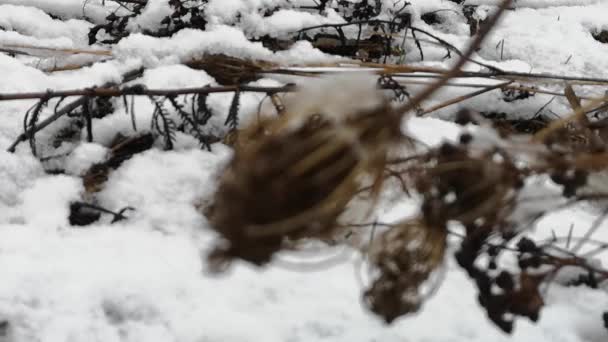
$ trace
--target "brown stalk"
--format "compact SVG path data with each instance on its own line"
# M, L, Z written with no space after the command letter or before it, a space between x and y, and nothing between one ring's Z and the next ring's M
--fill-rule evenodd
M569 123L576 122L580 121L582 117L586 115L590 111L591 111L599 106L601 106L606 102L608 102L608 96L603 97L595 99L588 104L584 106L578 108L574 110L571 114L567 115L563 118L552 122L545 128L537 133L532 137L532 142L545 142L548 137L553 133L558 130L562 128Z
M42 47L29 45L25 45L3 44L5 45L0 45L0 49L19 50L19 49L43 51L56 53L67 54L84 54L102 56L112 56L112 51L108 50L100 50L78 49L56 48Z
M276 87L263 87L240 85L219 86L211 87L207 86L203 87L184 88L176 89L149 89L134 87L136 88L119 88L112 85L105 85L98 88L77 89L58 91L35 92L29 93L10 93L0 94L0 101L20 100L41 99L49 99L61 97L78 96L101 97L116 97L126 95L166 96L173 96L191 94L203 94L233 92L238 90L242 91L270 93L275 93L293 91L294 87L289 85Z
M245 143L236 143L235 155L220 179L211 210L207 213L212 227L222 235L224 241L210 256L211 265L217 269L233 258L238 258L260 265L267 263L274 253L282 248L286 239L294 241L304 238L331 238L338 228L337 219L345 210L347 205L357 193L362 176L382 175L388 146L402 138L398 129L401 115L393 111L387 103L377 108L349 115L343 122L334 123L322 116L295 114L288 109L284 115L255 123L238 134L238 140ZM301 126L296 123L304 120Z
M436 111L454 104L459 103L472 98L491 91L502 88L506 86L512 82L506 82L504 83L498 84L494 86L483 89L467 94L454 98L434 106L425 110L419 113L420 116Z

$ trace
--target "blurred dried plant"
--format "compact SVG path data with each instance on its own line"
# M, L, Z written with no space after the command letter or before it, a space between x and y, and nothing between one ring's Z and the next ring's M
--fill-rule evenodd
M268 262L274 253L281 249L285 241L307 238L331 238L339 227L337 220L358 191L362 182L370 178L379 190L389 148L403 139L400 129L402 114L395 111L389 103L381 98L380 92L372 88L371 93L376 93L373 104L365 103L359 109L349 106L352 111L343 113L318 111L324 106L311 105L312 98L308 101L298 100L298 93L282 116L255 122L239 132L237 140L246 140L246 144L235 144L234 156L221 177L212 208L208 213L211 225L224 239L211 254L209 259L216 269L232 258L240 258L259 265Z
M430 226L422 219L414 219L399 223L381 235L370 251L369 259L378 273L372 284L364 293L365 300L370 309L385 319L389 323L395 319L409 313L415 312L420 308L423 298L420 292L420 288L429 278L432 272L438 269L443 262L446 250L447 232L446 228L442 226L436 227Z

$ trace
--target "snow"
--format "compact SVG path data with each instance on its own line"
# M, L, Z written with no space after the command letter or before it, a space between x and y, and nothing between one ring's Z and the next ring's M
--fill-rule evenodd
M299 84L300 88L298 92L301 96L290 98L286 101L286 107L289 112L299 116L306 116L321 113L336 122L340 122L346 118L349 113L355 113L358 111L370 110L376 108L382 104L382 93L377 90L376 80L372 73L361 72L363 73L348 73L332 75L331 73L316 79L308 80L304 80Z
M0 101L0 320L9 321L8 336L0 336L0 341L190 341L194 342L255 341L524 341L607 341L608 332L602 325L601 314L608 309L607 288L593 289L552 284L545 295L546 305L537 324L519 318L512 336L496 330L477 303L475 286L449 257L444 283L418 314L402 318L388 327L364 308L360 296L363 284L357 282L362 255L354 250L324 246L321 253L332 261L331 266L318 265L302 253L285 253L263 270L239 262L224 276L211 275L206 270L205 256L215 236L198 207L208 202L216 186L216 177L232 154L230 147L215 143L211 151L201 150L194 138L180 133L173 151L163 151L161 144L133 157L111 173L103 189L96 196L97 204L112 211L132 206L127 219L111 225L109 214L88 227L72 227L68 221L70 203L86 197L79 175L108 156L110 143L118 133L132 134L131 118L118 98L114 114L94 120L94 142L76 142L42 150L44 156L69 153L51 164L64 166L66 175L51 175L43 172L49 165L32 156L27 143L20 145L15 154L4 151L22 131L23 116L35 101ZM204 55L219 53L289 65L337 62L336 58L323 53L307 42L298 42L286 51L275 53L248 38L266 35L281 37L304 27L342 20L336 12L304 13L286 7L265 18L257 10L287 3L283 0L211 0L207 6L208 31L183 30L170 37L159 38L144 34L169 13L168 0L153 0L127 29L133 33L115 46L88 46L87 31L119 7L115 2L100 0L0 0L0 47L11 45L82 49L109 49L112 58L79 70L50 73L40 71L44 65L76 60L54 53L40 57L0 55L0 93L82 88L119 80L124 72L146 66L143 77L134 82L156 90L217 84L209 74L179 64ZM583 76L608 77L608 46L592 39L590 31L607 28L608 0L518 0L474 58L507 70L563 73ZM428 146L457 140L461 132L475 129L440 120L465 107L480 111L491 109L514 116L535 112L553 97L541 94L513 103L505 103L497 90L439 111L435 116L406 120L403 128ZM576 206L543 218L533 233L539 239L566 235L573 224L576 236L583 236L598 215L591 206ZM467 27L459 16L448 17L458 25L432 27L421 21L420 15L434 10L458 7L448 0L411 0L414 24L462 48L469 40ZM207 127L210 134L227 132L224 124L233 94L210 94L208 103L214 114ZM376 214L381 221L393 222L412 213L415 207L410 201L385 200ZM425 61L421 61L413 42L407 41L407 62L429 66L446 66L454 62L443 60L444 48L425 49ZM370 79L349 75L338 82L346 107L352 91L362 91L358 100L367 100ZM133 99L139 132L149 131L153 108L147 98ZM264 94L244 93L239 111L242 125L253 119ZM467 88L450 87L423 105L428 107L472 91ZM304 85L303 79L267 75L252 85L278 86L294 80ZM539 179L527 196L534 196L557 190L547 179ZM326 95L323 80L311 82L306 91L321 101ZM571 110L566 100L556 99L545 109L561 115ZM63 120L37 135L38 144L42 146L61 125ZM604 223L592 238L608 242L608 223ZM467 0L467 4L493 5L498 1ZM476 131L484 139L478 144L491 143L495 137ZM546 84L547 89L563 91L563 84ZM592 95L586 87L575 87L581 94ZM606 254L598 254L598 262L608 263ZM495 47L504 39L504 55ZM414 93L422 87L408 84L408 90ZM481 80L468 79L454 82L475 83ZM384 0L384 4L391 9L394 1ZM41 114L43 119L52 113L50 109ZM339 113L344 107L329 109Z
M188 29L180 31L170 38L156 38L141 34L134 34L121 41L118 45L115 53L119 58L136 57L144 57L146 64L154 62L172 64L201 57L206 53L212 54L223 53L233 56L245 56L258 59L268 58L272 53L263 47L261 43L251 43L241 31L235 28L222 25L206 31L201 31Z
M68 38L72 41L71 45L65 47L71 47L75 45L81 45L85 43L86 34L92 25L88 21L70 19L64 22L64 21L53 19L46 13L39 8L9 5L0 5L0 26L6 30L19 32L27 36L33 36L39 38Z
M2 156L2 164L0 164L0 186L3 190L0 193L0 222L4 223L8 222L7 217L10 218L14 206L18 204L22 192L31 186L35 179L43 175L43 170L38 160L30 156L23 156L15 155L2 151L0 153Z
M287 64L291 63L296 55L304 63L335 61L335 58L325 55L308 44L297 44L289 50L274 54L259 43L250 42L242 31L233 27L224 25L219 25L204 31L185 29L180 31L170 38L157 38L141 34L134 34L122 40L115 49L114 55L119 58L141 58L146 66L153 66L165 64L172 64L194 60L208 54L224 54L237 57L280 62Z
M211 20L210 20L212 24L221 24L219 23L232 24L236 19L237 15L248 15L255 12L260 9L265 8L270 8L279 5L286 5L290 2L286 0L249 0L245 1L235 0L211 0L207 6L207 12Z
M118 5L114 3L109 3L108 6L102 6L103 0L90 0L86 1L76 0L2 0L0 4L11 4L21 6L34 7L43 10L48 13L54 15L67 19L72 18L87 18L92 20L95 22L102 22L105 17L113 11L117 11Z
M66 173L78 176L83 174L92 166L96 163L104 161L109 152L107 148L102 145L94 143L83 143L73 149L65 162Z
M593 5L570 7L566 9L553 7L545 9L523 9L513 12L509 12L503 19L503 23L486 42L480 54L485 59L500 60L500 50L495 47L504 38L507 53L502 57L506 60L515 60L526 61L529 65L529 71L538 72L553 72L559 69L562 73L601 77L608 75L608 61L603 57L608 51L608 46L600 43L593 39L591 32L606 24L604 13L608 10L608 2L604 2ZM528 43L535 37L534 44Z

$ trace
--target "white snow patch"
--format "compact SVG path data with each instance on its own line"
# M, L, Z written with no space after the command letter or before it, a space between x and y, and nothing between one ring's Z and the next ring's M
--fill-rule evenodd
M81 175L86 171L94 164L103 161L108 155L109 151L106 147L93 143L82 143L71 152L65 163L65 169L66 173L77 176Z

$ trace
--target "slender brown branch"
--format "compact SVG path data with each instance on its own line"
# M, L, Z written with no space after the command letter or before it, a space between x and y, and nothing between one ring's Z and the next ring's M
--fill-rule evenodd
M494 78L510 80L529 81L532 79L537 80L569 81L573 85L594 84L603 85L608 84L608 79L604 78L564 75L548 73L525 73L509 71L503 71L499 73L494 72L472 71L461 71L456 77L467 77ZM416 67L406 65L385 64L362 62L353 62L352 64L363 67L376 68L381 68L388 73L394 73L425 72L442 75L448 72L448 69L432 67ZM394 75L394 77L413 77L410 75ZM416 68L419 70L411 70Z
M0 46L0 50L8 49L21 52L20 49L29 50L33 50L44 51L52 53L73 54L85 54L103 56L111 56L112 52L109 50L103 50L81 49L60 48L38 47L40 46L26 45L4 44Z
M506 82L482 89L471 93L454 98L422 111L419 115L424 115L435 111L466 100L488 92L498 89L502 88L512 82Z
M294 85L290 85L275 87L264 87L240 85L232 85L230 86L200 87L173 89L149 89L141 87L128 87L122 88L105 86L105 87L96 88L78 89L59 91L36 92L28 93L10 93L0 94L0 101L41 99L48 99L62 97L78 96L113 97L129 95L158 96L173 96L191 94L204 94L234 92L236 91L270 93L271 94L283 92L289 92L295 89Z
M545 128L534 135L532 141L535 142L544 142L547 137L552 133L561 128L568 123L580 120L581 117L592 111L597 110L597 108L603 107L608 100L608 96L603 96L605 97L598 98L592 101L588 104L573 111L571 114L567 115L561 119L553 121L550 125Z
M567 96L564 93L543 89L527 86L509 85L514 81L510 81L506 82L500 83L502 89L508 89L532 93L544 94L558 96L563 97ZM473 88L482 88L486 89L492 85L477 83L448 83L443 86L448 87ZM400 81L399 84L406 85L428 85L432 84L431 82L415 81ZM596 99L593 97L583 96L579 96L580 99L591 100ZM599 109L595 109L594 111Z

